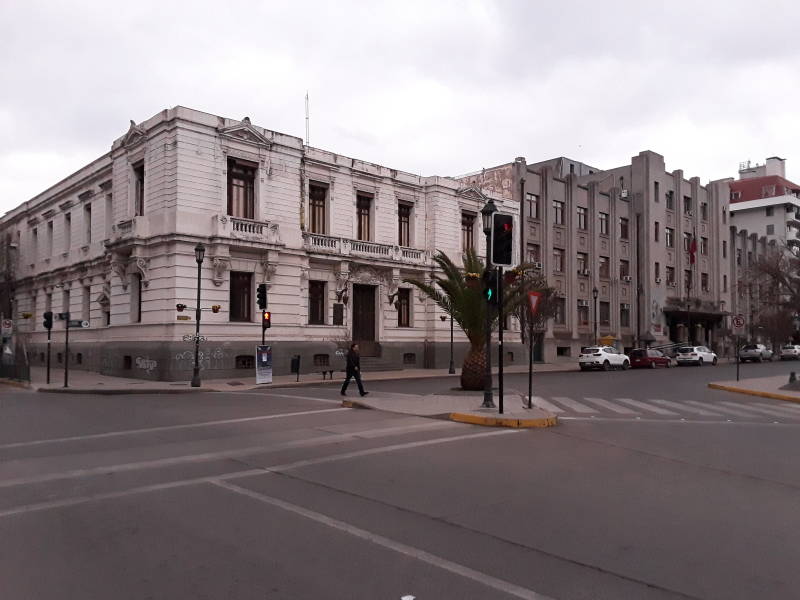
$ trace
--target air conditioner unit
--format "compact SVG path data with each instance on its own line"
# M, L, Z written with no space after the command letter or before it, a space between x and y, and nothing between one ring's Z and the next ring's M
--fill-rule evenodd
M544 265L540 262L534 262L533 264L533 268L538 270L542 270L543 266Z
M632 281L632 277L630 276L624 276L623 275L622 280L626 282L630 282Z
M661 278L656 278L655 281L656 284L661 284L662 281Z
M588 307L589 305L589 301L587 300L579 299L578 302L578 306L581 307Z
M620 193L620 197L623 198L627 198L628 196L628 190L626 189L622 189Z

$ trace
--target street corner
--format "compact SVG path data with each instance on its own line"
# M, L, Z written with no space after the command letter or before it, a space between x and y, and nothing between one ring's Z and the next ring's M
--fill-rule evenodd
M558 420L556 416L542 411L535 411L537 415L524 416L517 414L505 416L498 416L482 414L453 412L449 414L448 418L453 421L468 424L490 427L527 428L543 428L552 427L558 425Z
M787 393L782 393L777 389L759 389L750 387L746 387L746 382L739 383L735 382L712 382L707 384L707 388L718 390L747 395L796 403L800 403L800 395L794 395Z
M0 379L0 386L6 386L18 388L23 389L32 389L32 388L29 382L12 380L8 379Z

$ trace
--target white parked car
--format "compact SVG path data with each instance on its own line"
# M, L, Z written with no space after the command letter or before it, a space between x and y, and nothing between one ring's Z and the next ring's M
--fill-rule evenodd
M756 362L771 361L773 357L773 352L763 344L749 344L742 347L739 352L739 358L741 362L751 361Z
M622 353L612 346L583 347L579 356L579 366L582 371L593 369L602 369L607 371L615 368L626 370L630 367L630 360L628 356Z
M676 355L676 361L679 366L690 364L701 366L705 364L717 365L717 355L705 346L683 346L677 348Z
M781 348L780 355L781 360L800 360L800 345L785 345Z

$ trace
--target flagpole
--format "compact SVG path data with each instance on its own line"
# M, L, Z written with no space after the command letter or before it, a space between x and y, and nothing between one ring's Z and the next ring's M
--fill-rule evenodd
M693 230L693 236L689 248L690 270L690 275L687 287L687 320L688 332L687 337L689 345L694 345L691 320L691 291L693 286L694 272L694 267L696 260L697 245L696 236L696 226Z

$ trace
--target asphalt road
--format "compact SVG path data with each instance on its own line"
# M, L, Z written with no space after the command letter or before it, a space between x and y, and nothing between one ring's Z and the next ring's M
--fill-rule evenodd
M82 396L26 393L0 387L0 578L3 599L168 598L295 599L414 598L418 600L520 598L540 599L795 598L800 587L797 502L800 476L794 457L800 449L800 422L780 403L702 389L704 380L729 378L725 366L638 372L542 374L536 378L536 394L547 401L572 400L572 406L595 407L597 414L583 414L562 403L561 426L546 430L496 430L375 411L340 409L336 387L162 396ZM678 404L695 401L749 415L648 415L640 405L619 403L619 397L678 413L676 406L653 403L655 398ZM453 379L422 382L366 383L376 397L384 390L409 394L421 383L427 394ZM605 398L608 406L628 407L641 416L618 413L586 398ZM793 366L776 364L749 367L766 374Z

